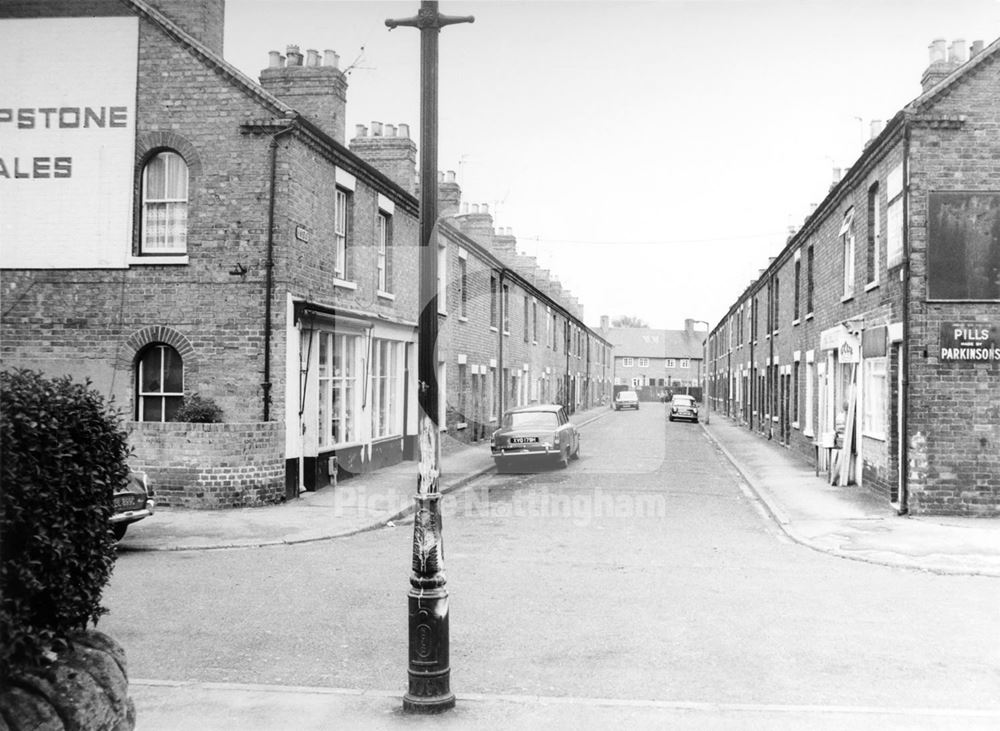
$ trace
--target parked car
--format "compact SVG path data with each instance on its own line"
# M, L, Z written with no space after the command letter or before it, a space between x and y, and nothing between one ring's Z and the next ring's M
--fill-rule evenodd
M632 408L639 410L639 401L637 393L634 391L621 391L616 395L614 403L614 409L617 410Z
M116 540L121 540L124 536L129 525L152 515L155 507L153 492L149 487L146 474L142 472L131 472L126 483L113 493L113 505L114 511L110 521Z
M682 394L678 394L673 396L670 402L668 418L670 422L680 419L691 420L698 423L698 409L695 401L692 396Z
M491 451L498 471L502 472L514 467L525 468L538 461L554 461L562 467L566 467L570 459L579 459L580 437L575 426L569 420L564 408L558 404L537 404L512 409L503 414L500 428L493 433L491 441Z

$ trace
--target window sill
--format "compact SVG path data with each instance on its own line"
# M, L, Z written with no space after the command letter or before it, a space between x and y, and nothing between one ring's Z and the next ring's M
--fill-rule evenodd
M459 316L458 319L458 321L463 323L468 322L468 317L464 316Z
M498 332L498 328L495 326L491 325L489 329L490 329L491 332L496 333Z
M885 434L878 434L870 433L862 431L863 438L866 438L884 442L888 440Z
M395 295L391 293L384 291L378 290L376 293L378 298L387 300L391 301L395 301Z
M797 430L800 429L799 423L797 421L793 421L791 424L792 428L797 429Z
M800 321L797 317L796 319L794 319L792 323L793 327L796 326L800 325Z
M805 316L805 320L808 321L813 319L814 314L812 311Z
M130 256L127 261L128 266L159 265L185 265L189 264L189 257L186 255L160 256Z
M807 430L803 430L803 435L806 437L810 438L814 438L814 432L810 429L805 429Z
M846 303L851 301L854 297L854 293L849 293L851 294L845 294L840 300L841 303Z
M879 283L878 281L874 281L869 283L865 286L865 292L868 292L879 287Z
M468 425L467 422L461 422L456 424L456 430L463 430L467 429Z
M356 290L358 285L354 282L337 278L334 278L333 283L335 287L352 290Z

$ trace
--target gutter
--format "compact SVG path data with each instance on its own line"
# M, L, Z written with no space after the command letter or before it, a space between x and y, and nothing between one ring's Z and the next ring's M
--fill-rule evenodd
M276 170L278 138L291 132L297 126L294 122L272 134L269 144L270 168L269 202L268 207L268 228L265 275L264 347L264 368L262 388L263 394L263 422L270 421L271 391L271 356L270 351L272 328L272 310L274 251L274 235L276 196Z

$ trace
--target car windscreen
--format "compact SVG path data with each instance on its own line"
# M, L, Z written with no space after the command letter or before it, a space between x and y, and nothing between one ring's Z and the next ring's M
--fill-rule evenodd
M504 427L509 429L532 428L550 428L555 429L558 425L557 415L555 412L531 411L517 412L507 414L504 419Z
M633 392L621 392L618 397L620 401L634 401L638 399L637 395Z
M691 406L695 400L690 397L674 397L673 402L676 405L687 406Z

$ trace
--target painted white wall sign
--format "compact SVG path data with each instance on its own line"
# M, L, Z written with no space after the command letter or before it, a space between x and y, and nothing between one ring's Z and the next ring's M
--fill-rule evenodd
M4 48L4 61L0 66L0 214L0 268L124 268L131 250L134 172L138 23L137 17L80 18L9 19L0 21L0 48Z

